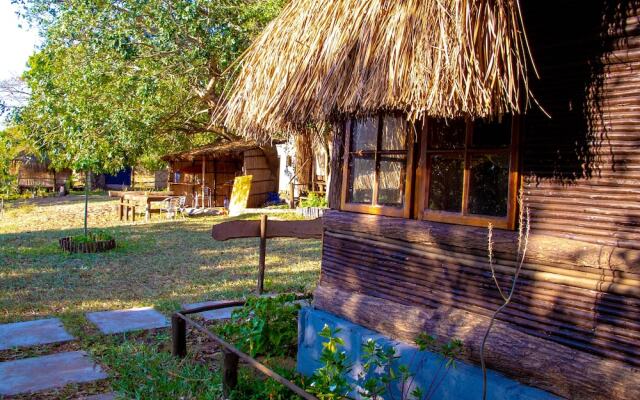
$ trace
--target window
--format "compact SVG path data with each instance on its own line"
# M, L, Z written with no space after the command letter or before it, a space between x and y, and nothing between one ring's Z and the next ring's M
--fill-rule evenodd
M348 123L345 145L344 174L342 193L342 209L346 210L393 216L410 217L410 204L412 168L407 168L412 165L413 135L409 135L409 125L403 116L385 115L387 116L376 116L354 120Z
M425 123L422 138L420 167L417 195L417 216L422 219L481 226L491 223L500 228L514 228L515 218L517 175L517 136L514 122L510 116L506 116L500 120L477 120L473 122L464 120L429 120Z

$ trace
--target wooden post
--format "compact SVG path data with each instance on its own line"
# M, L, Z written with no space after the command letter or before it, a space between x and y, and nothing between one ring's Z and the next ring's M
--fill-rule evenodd
M238 380L238 372L239 356L227 350L224 350L223 373L223 394L224 398L228 398L231 394L232 391L236 388Z
M266 252L266 248L267 220L267 214L261 216L260 225L260 236L259 259L259 268L257 290L258 295L262 295L264 288L264 276L265 272Z
M119 208L118 212L119 220L122 221L124 216L124 197L120 197Z
M171 317L172 327L172 355L178 357L182 358L186 356L186 322L182 318L175 314Z
M293 181L292 180L289 184L289 192L290 204L290 208L293 209L295 208L295 196L294 192L295 188Z
M207 157L203 156L202 161L202 204L201 202L202 207L200 208L204 209L205 207L205 189L206 185L205 181L206 175L206 158Z

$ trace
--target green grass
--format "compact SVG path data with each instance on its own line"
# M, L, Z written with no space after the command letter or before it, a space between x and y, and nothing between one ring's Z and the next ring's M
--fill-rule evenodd
M182 304L207 300L243 297L255 289L257 275L258 239L248 239L217 242L209 236L212 225L229 219L221 216L167 220L154 215L151 222L122 223L116 219L116 201L102 196L91 196L89 226L107 232L115 238L118 246L114 251L96 254L67 254L58 248L57 239L82 234L83 200L81 196L70 196L62 198L37 199L8 204L4 215L0 215L0 323L29 320L54 316L61 318L68 330L80 339L69 345L89 351L110 372L109 386L130 398L152 399L159 398L211 399L219 397L219 379L210 362L202 363L199 356L194 354L182 362L171 358L168 352L170 340L166 332L108 337L99 334L84 317L85 312L146 306L153 306L168 315ZM272 292L309 291L315 287L320 268L320 242L315 240L277 239L268 242L265 290ZM37 353L38 348L16 352L0 352L0 358L9 359L25 357ZM59 391L50 398L68 398ZM295 218L295 215L280 215L276 218ZM100 386L87 391L101 391ZM257 218L256 214L242 218Z

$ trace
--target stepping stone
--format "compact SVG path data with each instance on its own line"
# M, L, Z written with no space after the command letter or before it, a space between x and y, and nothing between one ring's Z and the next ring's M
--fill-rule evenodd
M196 314L203 317L206 321L230 319L233 311L236 309L242 308L242 306L234 306L230 307L224 308L214 310L206 311ZM184 304L183 309L185 311L204 306L211 306L227 302L225 299L221 301L209 301L197 303L189 304Z
M121 333L138 330L145 330L159 328L163 328L169 326L169 321L164 315L153 309L153 307L144 307L125 310L120 310L100 312L87 313L85 317L95 324L102 333L107 334Z
M0 325L0 350L5 350L18 347L24 347L64 342L76 339L65 330L60 320L56 318L50 319L46 319Z
M82 383L104 379L108 377L97 364L91 361L84 351L75 351L0 363L0 396L31 393L64 386L71 383Z
M98 394L82 398L84 399L82 400L115 400L117 395L113 392L110 393Z
M233 311L237 309L242 308L242 306L234 306L230 307L207 311L202 312L197 314L203 317L206 321L217 320L221 320L230 319ZM223 300L221 301L209 301L197 303L189 304L184 304L183 309L185 311L204 306L210 306L219 304L227 302ZM310 305L309 300L298 300L293 303L299 304L303 307ZM265 295L272 297L275 295Z

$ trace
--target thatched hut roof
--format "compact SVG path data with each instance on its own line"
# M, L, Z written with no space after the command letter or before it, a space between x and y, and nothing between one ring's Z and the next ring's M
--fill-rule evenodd
M261 147L254 141L232 141L234 142L218 143L214 143L206 145L193 149L181 152L169 154L162 157L162 160L167 161L190 161L200 159L204 157L211 158L218 158L228 156L237 156L248 150L255 149Z
M256 40L239 61L237 79L231 88L219 119L222 124L255 139L265 140L265 133L296 130L310 122L323 122L347 114L365 114L383 110L405 111L412 120L426 116L450 117L459 116L482 117L510 112L520 112L528 96L527 79L530 58L522 23L518 0L293 0Z

